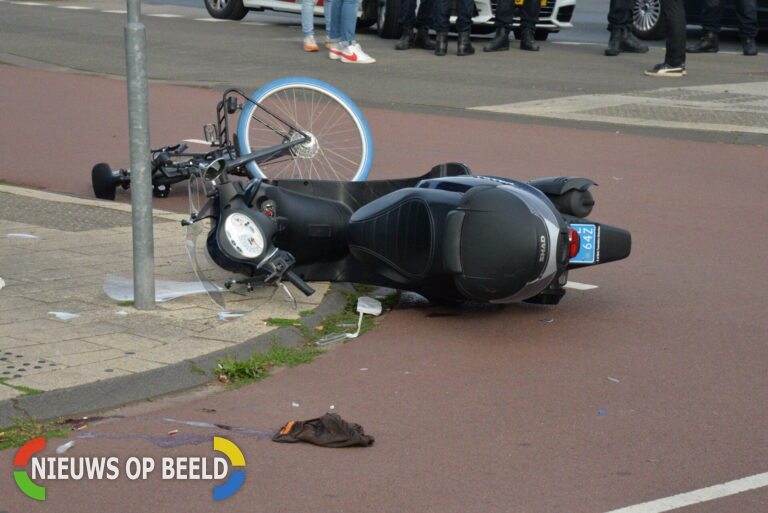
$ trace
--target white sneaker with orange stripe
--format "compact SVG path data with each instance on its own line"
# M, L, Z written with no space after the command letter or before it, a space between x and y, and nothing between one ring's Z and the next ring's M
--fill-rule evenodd
M345 47L341 47L342 51L340 56L341 62L345 63L364 64L375 63L376 60L364 52L358 43L356 42Z
M320 50L317 44L313 35L309 35L304 37L303 42L303 47L304 51L311 52L316 52Z

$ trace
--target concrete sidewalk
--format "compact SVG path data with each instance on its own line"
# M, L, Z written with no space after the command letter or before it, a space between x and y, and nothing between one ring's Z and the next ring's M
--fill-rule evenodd
M328 284L312 284L317 292L309 298L294 290L297 309L286 294L276 287L266 286L251 293L236 290L224 293L228 313L243 313L242 317L229 317L205 294L188 295L160 303L151 311L138 311L127 302L110 298L103 288L108 275L130 279L132 275L131 213L128 205L73 197L29 189L0 185L0 308L0 426L11 412L47 417L77 412L52 410L46 394L28 395L29 391L50 391L75 388L91 391L79 398L69 397L63 410L89 409L89 395L97 394L101 407L181 389L212 376L200 376L191 381L179 375L195 375L189 362L204 355L249 349L248 341L261 340L277 328L264 322L270 318L299 319L299 313L316 309L328 291ZM197 282L185 250L185 230L180 226L181 214L157 210L154 215L155 277L157 281ZM103 380L118 380L123 391L133 387L133 394L107 394ZM32 400L35 412L25 410L23 402ZM60 320L54 312L79 316ZM167 371L176 364L176 373ZM208 357L201 366L214 360Z

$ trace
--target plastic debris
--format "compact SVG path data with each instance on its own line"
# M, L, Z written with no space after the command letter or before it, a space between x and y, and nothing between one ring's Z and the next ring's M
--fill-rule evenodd
M336 327L345 328L354 327L357 325L353 323L343 323L341 324L336 324Z
M241 313L221 312L218 313L218 318L224 321L231 321L244 316L245 314Z
M47 313L53 315L56 317L61 320L67 320L77 318L81 317L80 316L79 314L75 314L66 312L49 312Z
M330 334L316 341L314 345L325 345L348 338L355 338L359 336L362 328L363 315L368 314L376 316L382 313L382 305L380 301L366 296L358 297L357 308L359 315L356 332L354 333ZM322 329L322 327L317 327L316 329Z
M300 404L296 402L292 402L292 407L300 407Z
M128 315L128 313L129 312L123 310L115 312L115 315L119 315L124 316Z
M598 288L597 285L588 284L576 282L568 281L564 286L564 288L579 290L589 290Z
M366 368L360 368L360 371L367 371L370 369Z
M175 429L167 432L168 435L174 435L178 433L178 431L179 430Z
M330 405L329 409L330 408L332 410L336 409L335 408L335 405Z
M608 380L613 382L616 383L620 383L620 380L616 378L611 377L607 377Z
M5 286L5 282L1 277L0 279L0 289L4 288Z
M554 321L554 319L540 319L540 322L547 323L553 323Z
M606 413L606 411L604 410L599 410L598 413L600 415L605 415Z
M70 441L68 442L63 444L59 446L56 450L56 454L60 455L65 453L75 445L75 441Z
M40 237L36 235L31 234L19 233L9 233L8 235L7 233L7 238L17 238L36 239L40 239Z
M155 285L155 300L158 302L166 301L187 295L203 294L208 292L208 288L201 282L188 282L166 281L156 280ZM118 301L134 301L134 287L132 279L109 274L105 278L103 289L106 294L112 299ZM219 292L227 290L219 287Z

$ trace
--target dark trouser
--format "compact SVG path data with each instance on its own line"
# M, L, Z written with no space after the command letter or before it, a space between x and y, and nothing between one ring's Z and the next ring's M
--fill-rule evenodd
M521 28L534 30L539 18L540 4L540 0L523 0L523 4L521 10ZM514 0L499 0L497 4L495 15L495 26L510 29L512 25L515 8Z
M433 0L423 0L419 3L418 12L416 12L416 0L402 0L400 6L400 10L398 19L398 23L406 27L418 27L423 26L432 27L432 22Z
M683 0L661 0L661 15L666 18L666 34L667 32L665 63L671 66L676 67L685 64L686 50L686 21Z
M449 21L451 0L435 0L433 12L433 29L437 32L449 32ZM457 21L456 22L456 32L462 32L469 31L471 27L472 18L474 6L474 0L456 0Z
M755 38L759 30L757 13L756 0L736 0L735 4L741 38ZM701 14L702 20L702 28L707 31L719 32L721 27L721 23L724 6L724 0L704 0Z
M612 32L616 31L632 23L632 8L635 0L610 0L610 3L608 17L608 25L607 29Z

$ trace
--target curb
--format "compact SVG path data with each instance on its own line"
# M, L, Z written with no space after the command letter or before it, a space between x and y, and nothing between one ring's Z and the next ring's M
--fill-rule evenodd
M286 347L296 347L301 345L304 339L300 330L294 327L281 327L235 346L229 348L148 371L122 376L65 389L18 397L0 401L0 426L10 425L14 417L29 416L41 421L48 421L62 417L86 414L156 397L179 392L210 383L214 379L208 374L200 374L192 368L213 369L217 363L215 359L229 356L247 357L256 352L267 352L273 343L277 342ZM324 318L343 309L348 302L339 289L352 290L349 284L336 283L312 314L297 320L309 328L319 325Z

